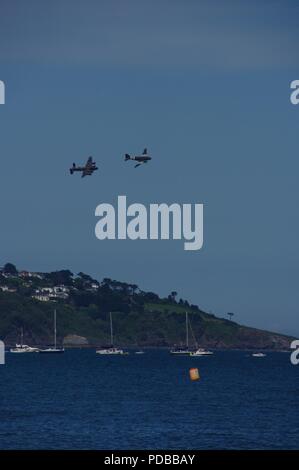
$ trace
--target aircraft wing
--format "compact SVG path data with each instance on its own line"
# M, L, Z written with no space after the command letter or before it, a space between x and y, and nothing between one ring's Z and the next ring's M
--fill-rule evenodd
M82 173L82 177L90 175L92 175L92 174L94 170L92 169L84 169Z
M92 175L95 170L93 163L91 164L85 164L87 165L83 168L82 177L89 175Z
M92 157L90 156L87 161L85 167L86 169L91 168L93 163L92 161Z

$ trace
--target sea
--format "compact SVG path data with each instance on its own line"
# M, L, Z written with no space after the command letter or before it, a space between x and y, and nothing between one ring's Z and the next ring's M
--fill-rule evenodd
M172 356L167 350L146 349L144 355L136 355L132 350L128 356L99 356L91 349L66 350L65 354L41 355L37 353L23 354L6 353L6 364L0 366L0 449L100 449L104 450L167 449L299 449L299 366L291 365L289 353L269 352L265 358L255 358L247 351L216 351L213 356L199 357ZM189 370L193 367L198 368L200 380L190 381Z

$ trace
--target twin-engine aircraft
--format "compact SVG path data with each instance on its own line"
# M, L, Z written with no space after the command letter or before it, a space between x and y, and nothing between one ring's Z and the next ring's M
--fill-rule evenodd
M142 164L146 163L152 159L148 154L147 152L147 148L146 147L141 155L130 156L130 154L125 154L125 161L132 160L136 161L137 163L134 167L136 168Z
M70 169L70 173L71 175L75 172L82 172L81 178L92 175L94 171L98 170L98 168L95 161L94 162L91 156L90 156L87 161L85 165L86 166L76 166L76 164L74 162L73 165Z

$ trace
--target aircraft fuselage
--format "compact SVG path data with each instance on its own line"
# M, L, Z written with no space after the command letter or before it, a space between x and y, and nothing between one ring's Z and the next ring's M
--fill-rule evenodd
M137 156L131 157L131 159L136 161L139 162L145 162L151 160L151 157L150 156L146 156L140 155L142 156L135 155Z
M91 157L90 156L85 166L76 166L76 164L74 162L73 165L70 169L70 173L71 175L75 172L82 172L82 177L88 176L92 175L94 171L98 170L98 167L96 166L96 162L93 162Z
M71 170L74 171L85 171L86 169L86 167L72 167ZM95 166L95 167L90 168L91 171L99 170L97 169L99 168Z

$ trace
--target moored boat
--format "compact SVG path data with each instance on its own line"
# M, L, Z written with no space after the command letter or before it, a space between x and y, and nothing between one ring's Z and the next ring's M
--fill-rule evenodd
M266 357L266 354L265 354L261 352L257 352L259 353L254 353L253 352L252 357L257 357L259 358Z
M16 344L16 346L15 348L11 348L10 351L12 353L27 353L38 352L39 350L39 349L35 347L31 347L25 344L23 344L23 336L24 338L23 327L21 330L21 342L20 344Z
M185 346L181 346L175 347L174 348L170 350L170 353L174 355L190 355L191 351L192 352L189 348L189 325L188 312L185 313L186 317L185 321L186 327L186 344Z
M57 337L56 318L56 308L54 311L54 347L52 347L44 349L40 349L38 352L42 354L51 354L64 353L64 348L57 348Z
M190 356L194 357L203 356L207 356L215 354L211 351L206 350L203 348L199 348L195 351L190 353Z
M112 314L110 311L110 346L106 347L103 347L97 350L96 349L96 354L103 355L128 355L129 353L124 351L123 349L120 349L114 346L113 331L113 327Z

